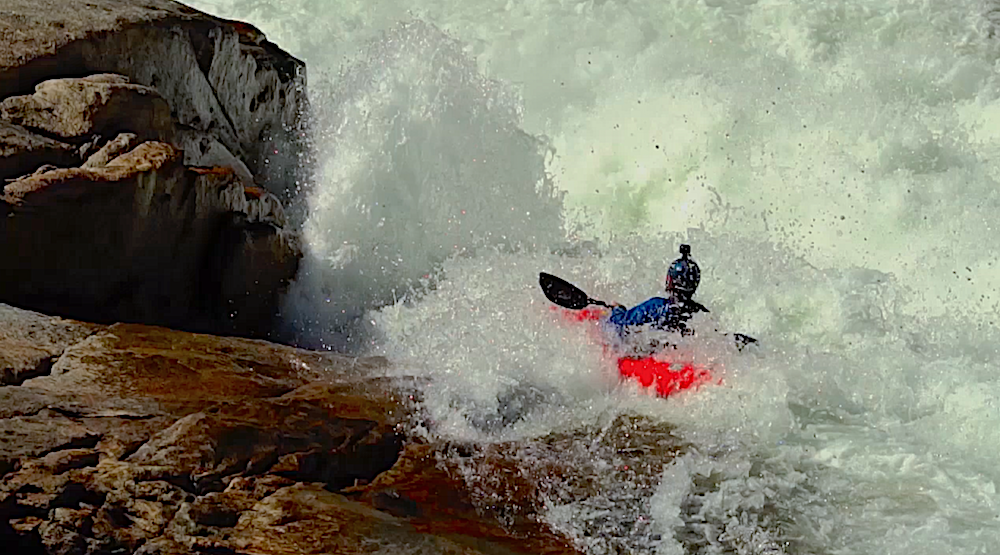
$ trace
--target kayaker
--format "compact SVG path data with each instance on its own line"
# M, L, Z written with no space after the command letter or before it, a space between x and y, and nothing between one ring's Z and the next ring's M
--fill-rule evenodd
M648 325L652 328L668 331L679 332L683 335L692 335L695 331L687 327L687 321L697 312L709 312L707 308L692 299L700 281L700 269L696 262L690 258L691 246L683 243L679 249L681 257L672 262L667 272L665 283L666 297L655 296L632 308L628 308L620 304L614 304L608 321L617 328L618 334L623 337L638 327Z

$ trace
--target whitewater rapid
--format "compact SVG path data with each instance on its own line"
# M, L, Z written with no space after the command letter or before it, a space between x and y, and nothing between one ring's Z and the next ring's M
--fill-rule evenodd
M1000 552L1000 359L997 327L1000 89L994 3L979 1L530 0L525 2L244 0L228 4L193 3L209 12L250 21L309 65L317 172L308 189L307 260L287 306L289 333L304 345L387 355L400 372L430 377L425 404L441 437L495 442L603 423L616 414L639 414L671 425L697 448L673 463L645 507L659 532L621 540L635 553L987 554ZM699 326L751 334L762 344L745 354L711 338L684 344L685 354L717 365L725 384L662 401L619 381L597 335L561 320L536 287L539 270L568 278L596 298L633 305L658 292L680 242L690 243L703 272L698 299L713 311ZM611 552L611 542L592 533L600 513L630 515L609 486L602 500L550 508L548 519L595 554Z

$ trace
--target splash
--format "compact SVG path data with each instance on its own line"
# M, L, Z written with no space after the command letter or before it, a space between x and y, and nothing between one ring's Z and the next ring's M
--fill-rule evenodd
M418 22L396 26L366 45L363 56L338 74L312 86L316 117L314 135L319 165L314 194L309 198L309 215L302 231L308 247L302 269L286 304L296 343L343 350L365 349L365 338L357 334L365 311L399 301L430 285L445 258L466 255L476 247L493 247L503 250L533 248L563 234L561 198L543 167L548 150L545 142L520 130L520 100L505 84L480 76L459 43L430 25Z
M311 85L318 116L316 138L321 166L305 232L311 249L291 304L295 333L320 345L369 350L392 358L398 371L427 377L426 404L438 437L484 442L526 440L634 413L672 427L698 449L675 462L651 493L632 495L634 485L610 479L588 500L551 507L550 519L594 555L621 550L650 553L990 553L1000 541L996 461L1000 456L1000 335L997 330L1000 243L994 215L1000 207L997 61L1000 55L990 1L842 0L527 1L500 5L466 0L350 2L242 0L229 16L248 17L330 79ZM690 243L704 274L698 298L713 311L693 327L751 334L763 342L752 354L707 335L680 345L685 360L710 363L715 383L661 399L621 376L603 341L560 319L537 289L537 271L554 271L601 299L631 304L657 292L664 269L679 242ZM594 467L614 464L614 453L591 453L589 435L572 452Z
M635 356L624 353L615 353L615 341L609 341L604 344L604 356L617 356L616 366L620 377L627 380L634 380L657 395L664 398L691 389L713 382L711 368L677 358L669 340L663 343L664 347L654 356ZM585 308L581 310L569 310L550 307L553 311L558 312L565 321L578 323L589 322L599 324L590 330L590 335L599 335L609 333L600 329L609 315L607 309ZM647 334L643 334L642 342L655 340Z

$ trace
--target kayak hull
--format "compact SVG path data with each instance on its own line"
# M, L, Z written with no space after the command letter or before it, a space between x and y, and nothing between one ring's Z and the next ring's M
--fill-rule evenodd
M654 392L657 396L665 398L713 382L712 370L691 362L666 360L661 356L645 356L625 355L617 357L616 363L619 376L622 380L634 380L642 386ZM597 322L608 314L604 309L589 308L582 310L552 309L561 311L563 318L570 322Z
M712 382L712 374L708 369L699 367L689 362L679 364L656 359L652 357L621 357L616 361L620 377L624 379L633 379L646 388L652 388L658 396L665 397Z

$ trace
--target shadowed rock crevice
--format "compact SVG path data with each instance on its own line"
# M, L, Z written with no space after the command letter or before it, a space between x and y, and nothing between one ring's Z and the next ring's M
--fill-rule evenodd
M196 413L178 420L174 425L153 437L125 460L138 466L157 467L163 479L198 495L224 490L230 477L235 475L252 476L268 472L297 481L327 482L332 489L339 489L360 479L370 480L394 462L402 441L376 421L338 417L305 401L281 402L261 400L245 403L238 406L224 405L218 411Z
M17 385L26 380L35 377L48 375L58 355L50 355L39 358L34 366L25 368L15 373L11 368L5 368L2 376L0 376L0 384L7 385Z
M68 167L78 163L80 159L77 149L72 145L56 139L46 137L15 124L0 120L0 179L7 179L32 173L42 166Z
M58 358L68 348L101 329L99 325L51 317L36 313L18 310L5 305L0 305L0 321L10 319L16 320L19 325L0 327L0 340L4 347L0 352L0 385L17 385L30 378L47 375Z
M102 437L100 434L92 433L73 439L63 444L57 446L48 451L40 453L43 458L52 454L58 454L67 451L74 451L82 449L91 449L95 447Z
M37 531L37 526L31 526L32 522L26 525L21 519L13 520L6 518L0 518L0 541L10 553L15 553L19 555L49 555ZM4 505L13 505L13 503L0 503L0 515L10 515L14 514L10 507Z
M328 450L315 450L291 453L280 458L270 470L271 473L300 482L324 483L329 490L338 491L351 487L369 483L382 473L390 469L397 461L404 444L404 437L400 434L390 434L380 433L347 447L339 452L332 452Z

